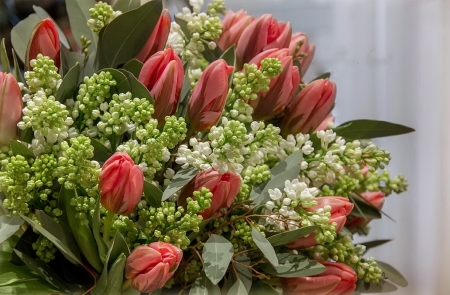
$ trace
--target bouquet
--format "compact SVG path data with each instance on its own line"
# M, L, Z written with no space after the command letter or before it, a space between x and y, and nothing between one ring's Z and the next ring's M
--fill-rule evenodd
M391 291L408 284L403 276L390 265L364 255L367 250L389 240L376 240L356 245L352 235L368 235L370 220L382 217L382 207L388 194L405 192L408 182L401 176L392 177L385 168L390 159L389 153L368 139L412 132L412 128L383 121L357 120L335 126L331 112L335 104L336 88L328 72L308 83L303 78L314 55L315 47L304 33L293 33L290 23L280 22L268 14L255 18L242 11L226 11L223 0L214 0L203 8L203 0L190 0L181 11L172 16L160 0L146 2L119 0L113 6L91 0L75 0L66 2L73 38L66 37L41 7L11 30L13 65L9 63L4 41L0 47L0 55L3 71L0 76L0 293L67 294L349 294L356 290L360 292ZM19 60L24 63L24 72L20 69Z

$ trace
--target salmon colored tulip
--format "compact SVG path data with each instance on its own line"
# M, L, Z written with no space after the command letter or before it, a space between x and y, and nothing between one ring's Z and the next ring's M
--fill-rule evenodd
M179 100L184 78L184 71L182 62L178 56L170 46L166 50L157 52L146 61L143 66L139 76L139 81L147 87L155 102L154 106L155 112L153 118L157 119L160 127L164 123L165 116L170 116L175 113Z
M233 202L240 188L241 182L240 176L232 173L221 174L216 170L212 170L208 172L202 171L184 187L178 200L178 204L181 206L186 206L186 199L189 197L193 198L193 191L200 191L202 187L208 188L213 195L210 207L199 214L205 219L207 219L211 217L222 208L229 208Z
M132 213L142 197L144 180L143 173L140 167L136 165L128 154L121 152L117 152L106 161L103 166L100 175L100 179L99 188L101 192L101 204L109 211L116 214L128 215Z
M227 65L226 61L219 59L207 66L196 85L195 85L187 107L187 117L190 123L190 129L199 132L203 132L208 130L212 127L216 125L220 118L225 105L228 91L228 76L232 73L233 67Z
M290 23L278 22L276 20L272 15L266 14L255 20L245 28L237 43L236 52L236 65L238 69L241 69L244 63L247 63L258 54L266 50L274 48L288 48L291 38L291 27Z
M60 67L60 40L59 35L53 20L49 18L45 18L37 23L33 32L27 48L26 60L26 64L30 67L30 61L36 58L39 53L45 56L47 56L54 61L55 66L58 68Z
M232 10L228 10L222 21L222 34L217 42L216 42L219 47L224 51L231 47L232 45L236 45L241 35L247 26L252 22L254 18L248 15L246 11L240 10L235 13Z
M150 58L155 53L164 49L167 41L170 29L171 21L171 17L169 12L166 8L162 12L160 17L152 33L144 46L141 50L136 57L139 61L144 62Z
M297 134L299 133L308 134L314 131L327 116L330 112L334 104L336 96L336 84L326 79L319 79L310 83L297 94L287 108L281 124L281 131L283 136L286 136L290 134Z
M17 139L17 133L18 129L17 125L21 119L23 105L21 91L17 82L12 74L0 72L0 145L9 146L11 140Z
M336 223L336 234L340 231L346 223L347 217L351 212L354 206L347 198L334 196L329 196L325 197L321 197L315 198L318 204L306 210L311 212L315 211L327 205L331 206L331 218L329 224ZM301 238L297 240L286 245L286 247L293 249L300 249L307 248L318 244L315 239L315 233L311 233L308 237Z
M301 64L301 75L304 76L311 63L314 56L315 50L315 45L308 42L308 36L303 33L299 32L293 34L290 43L289 47L290 55L295 59L299 59Z
M284 295L348 295L352 294L356 287L357 276L355 271L348 265L341 263L326 261L317 261L326 267L326 271L318 275L293 278L280 278Z
M320 124L316 129L315 131L325 130L333 128L335 122L335 118L331 113L327 115L327 116Z
M257 121L270 119L281 113L291 100L298 88L300 83L300 75L297 67L293 65L293 60L289 53L289 49L286 48L282 49L269 49L259 54L248 63L251 64L255 64L259 67L262 60L266 58L277 58L281 61L282 71L279 75L272 79L267 92L260 93L258 99L249 102L254 110L253 119Z
M183 256L182 250L168 243L160 242L155 242L145 246L139 246L131 253L126 262L125 273L125 277L131 280L131 285L137 290L143 293L150 293L155 290L162 288L173 275L177 268Z
M381 210L384 204L385 198L385 197L384 193L380 192L366 192L361 194L361 196L371 203L374 206L379 210ZM350 216L347 220L345 226L353 233L357 232L358 230L359 229L364 227L372 220L370 219L366 219L362 217L354 216Z

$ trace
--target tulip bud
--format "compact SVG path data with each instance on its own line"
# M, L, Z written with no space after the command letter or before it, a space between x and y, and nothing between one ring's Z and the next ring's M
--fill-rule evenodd
M313 276L308 276L293 278L280 278L284 295L295 295L299 294L306 295L310 295L327 294L332 295L336 294L343 295L348 295L352 294L356 287L357 276L354 270L348 265L341 263L325 261L317 261L326 267L326 271L320 274Z
M22 111L23 105L21 91L19 86L13 75L10 73L4 73L0 72L0 145L6 146L10 144L10 141L16 139L18 129L17 125L21 119L22 115Z
M308 36L303 33L299 32L294 34L293 33L290 43L289 47L290 55L295 59L299 59L301 64L301 75L304 76L311 63L314 56L315 50L315 45L308 42Z
M360 195L364 198L379 210L381 210L384 204L385 198L385 197L384 193L380 192L365 192ZM346 227L353 233L357 232L359 228L360 229L366 226L371 220L372 219L366 219L362 217L352 216L350 216L347 220L345 224Z
M287 108L281 126L281 131L283 136L286 136L290 134L297 134L299 133L308 134L314 131L326 117L330 112L334 104L336 96L336 84L326 79L319 79L310 83L297 94Z
M139 61L144 62L150 58L154 54L159 51L163 50L166 44L170 29L171 21L170 12L165 8L162 12L160 17L152 33L144 46L141 50L136 56Z
M246 11L240 10L235 13L232 10L228 10L222 21L222 34L219 40L216 41L216 44L224 51L231 47L232 45L236 45L241 35L246 27L252 22L254 18L248 15Z
M151 56L144 64L139 76L139 81L146 86L155 101L153 118L157 119L160 127L164 122L165 117L173 115L176 111L181 91L183 85L184 75L183 64L178 56L171 47L170 47L163 51L160 51Z
M258 99L249 102L254 109L253 118L256 121L260 121L269 120L281 113L291 100L297 90L300 83L300 77L297 66L293 66L293 60L289 53L289 49L283 48L285 49L269 49L259 54L250 61L249 64L255 64L259 67L262 60L266 58L277 58L281 61L282 71L279 75L272 79L269 85L269 91L260 93Z
M331 212L330 210L331 218L329 224L336 223L336 228L335 232L338 233L342 229L346 222L347 215L350 214L354 206L347 198L334 196L328 196L326 197L321 197L315 198L318 204L312 207L307 209L307 211L312 212L325 207L327 205L331 207ZM307 248L318 244L315 238L315 233L311 233L308 237L301 238L297 240L286 245L286 247L293 249L300 249Z
M47 56L54 61L55 66L58 68L60 67L60 40L59 35L53 20L49 18L45 18L37 23L33 32L27 48L26 61L26 65L31 68L30 63L31 60L36 58L39 53L45 56Z
M228 76L232 73L233 67L227 65L226 61L219 59L207 66L196 85L194 87L190 100L187 107L187 117L190 123L190 129L199 132L203 132L209 130L211 127L216 125L220 118L225 105L228 91Z
M210 207L199 214L205 219L207 219L211 217L222 208L229 208L233 202L240 188L241 182L240 176L232 173L221 174L216 170L212 170L208 172L202 171L184 187L180 194L180 198L178 200L178 204L181 206L186 207L186 199L189 197L194 199L193 194L194 191L199 191L204 187L210 190L213 195Z
M136 165L128 154L120 152L117 152L106 161L103 166L100 175L100 179L99 188L101 192L101 204L109 211L116 214L128 215L132 213L142 197L144 180L142 171L140 167Z
M237 43L236 52L236 67L241 70L243 64L248 62L258 54L266 50L274 48L288 48L291 37L291 27L290 23L278 22L276 20L272 15L266 14L250 23L252 24L247 26L241 35Z
M326 130L333 128L335 121L335 117L330 113L329 113L326 118L322 121L316 129L315 131Z
M131 286L142 293L150 293L158 289L162 288L175 272L183 256L182 250L168 243L160 242L155 242L145 246L138 246L130 255L126 260L125 275L126 278L131 280Z

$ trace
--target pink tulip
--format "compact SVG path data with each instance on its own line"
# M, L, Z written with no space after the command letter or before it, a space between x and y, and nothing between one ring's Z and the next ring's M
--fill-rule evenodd
M320 124L316 129L315 131L326 130L330 129L333 127L335 120L335 118L330 112L327 116Z
M176 111L184 78L184 71L182 62L178 56L171 47L170 47L163 51L160 51L151 56L144 64L139 76L139 81L147 87L155 102L154 106L155 112L153 118L157 119L160 127L164 122L165 117L173 115Z
M326 205L331 206L331 218L329 224L335 223L336 227L336 234L340 231L346 223L347 217L351 212L354 206L347 198L334 196L329 196L323 197L316 198L318 204L306 210L312 212L325 207ZM301 238L297 240L286 245L286 247L293 249L300 249L307 248L318 244L315 238L315 233L311 233L308 237Z
M128 215L132 213L142 197L144 180L142 171L140 167L136 165L128 154L121 152L117 152L106 161L103 166L100 175L100 179L99 188L101 192L101 204L109 211L116 214Z
M55 66L58 68L60 67L60 40L58 32L54 23L51 18L45 18L37 23L33 32L29 43L27 48L26 61L26 65L31 68L30 65L30 61L36 58L39 53L45 56L47 56L54 61Z
M301 75L304 76L311 63L314 56L315 50L315 45L308 42L308 36L303 33L299 32L293 34L289 45L290 55L295 59L299 59L301 64Z
M219 59L208 65L202 74L198 82L194 87L190 100L187 107L187 117L190 123L190 129L199 132L203 132L208 130L212 127L216 125L220 118L225 105L228 91L228 76L232 73L233 67L227 65L226 61Z
M313 132L327 116L333 107L336 96L336 84L326 79L320 79L312 82L299 92L287 108L281 126L281 131L283 136L301 133L307 134Z
M276 20L272 15L266 14L255 20L245 28L237 43L236 52L236 65L238 69L242 68L243 64L248 62L258 54L266 50L274 48L288 48L291 37L291 27L290 23L278 22Z
M232 45L236 45L241 35L246 27L252 22L254 18L248 15L246 11L240 10L235 13L230 10L228 10L222 21L222 30L223 32L219 40L215 43L224 51L231 47Z
M141 50L136 57L139 61L144 62L150 58L154 54L159 51L163 50L166 44L168 37L170 29L171 21L171 17L169 12L166 8L162 12L160 17L152 33L144 46Z
M155 242L145 246L139 246L131 253L126 262L125 272L125 276L127 279L131 279L131 284L134 288L143 293L150 293L155 290L162 288L173 275L177 268L183 256L182 250L168 243L160 242Z
M362 217L354 216L350 216L347 220L345 224L346 227L353 233L357 232L358 230L359 229L364 227L372 220L370 219L366 219ZM384 193L380 192L364 192L366 193L362 193L362 197L366 199L368 201L374 206L378 209L381 210L384 204L385 198L385 197Z
M318 275L293 278L280 278L284 294L289 295L348 295L352 294L356 287L357 276L354 270L348 265L341 263L325 261L318 261L326 267L326 271Z
M257 121L268 120L281 113L291 100L298 88L300 83L300 77L297 66L293 66L293 60L289 53L289 49L285 48L283 49L269 49L259 54L250 61L249 64L255 64L259 67L262 60L266 58L277 58L281 61L282 67L282 71L279 75L272 79L267 92L260 93L258 99L249 102L254 110L253 119Z
M193 198L193 191L200 191L202 187L208 188L213 195L210 207L199 214L205 219L207 219L211 217L222 208L229 208L233 202L240 188L241 180L238 175L231 173L220 174L218 170L212 170L208 172L202 171L184 187L178 200L178 205L186 207L186 199L189 197Z
M22 115L22 111L23 105L21 91L19 87L17 82L14 77L11 73L6 73L0 72L0 145L9 146L11 140L17 139L17 132L18 130L17 125L21 119Z

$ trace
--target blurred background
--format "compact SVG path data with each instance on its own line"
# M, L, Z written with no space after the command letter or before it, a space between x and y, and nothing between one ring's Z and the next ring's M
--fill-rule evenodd
M402 272L409 281L409 286L398 290L395 294L450 294L450 243L450 119L447 115L450 109L450 1L445 0L226 0L227 7L234 10L244 9L254 16L270 13L276 16L278 20L290 21L294 31L304 31L316 45L315 58L304 81L308 81L325 72L331 72L331 79L338 84L337 105L334 112L338 124L350 120L364 118L390 121L416 128L416 133L374 141L380 146L390 151L393 159L389 167L391 174L396 175L402 173L409 181L409 190L405 194L389 196L383 210L396 221L386 218L371 223L372 230L370 238L364 237L358 240L395 239L388 244L371 250L368 255L389 263ZM65 16L65 4L63 0L4 0L0 5L0 38L9 38L9 31L12 26L32 12L32 5L38 5L46 9L64 30L69 27Z

